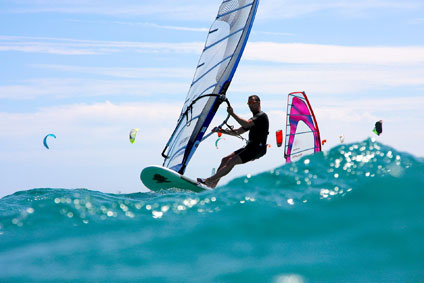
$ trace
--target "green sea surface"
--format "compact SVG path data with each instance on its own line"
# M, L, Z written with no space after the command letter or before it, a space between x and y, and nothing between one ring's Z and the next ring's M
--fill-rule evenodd
M358 143L340 145L328 151L305 157L297 162L289 164L255 175L237 178L213 191L194 193L179 191L155 193L110 194L84 189L39 188L15 193L0 199L0 282L54 281L113 282L121 281L152 282L424 282L424 160L369 139Z

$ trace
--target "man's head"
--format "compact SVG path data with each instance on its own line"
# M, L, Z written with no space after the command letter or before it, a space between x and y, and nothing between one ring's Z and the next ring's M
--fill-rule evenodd
M261 106L260 105L260 98L256 95L250 95L248 99L248 104L251 111L255 114L260 111Z

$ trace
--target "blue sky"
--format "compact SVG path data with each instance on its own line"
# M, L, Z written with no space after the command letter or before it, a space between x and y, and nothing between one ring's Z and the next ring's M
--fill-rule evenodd
M161 152L175 126L209 28L221 2L192 0L116 1L2 0L0 7L0 195L38 187L86 188L108 192L134 192L146 190L139 180L139 172L149 164L162 164ZM371 131L376 120L384 119L383 135L376 140L419 156L424 156L422 125L424 121L424 2L415 0L395 1L335 1L304 1L261 0L255 22L239 67L227 94L237 113L246 118L251 117L245 102L249 94L255 93L261 95L264 111L268 113L271 121L269 142L272 146L267 155L260 160L236 168L223 182L241 175L252 174L283 165L282 149L275 146L275 130L284 128L287 93L295 91L306 91L316 114L322 137L327 140L324 150L339 144L339 134L344 133L347 142L359 141L373 135ZM216 150L214 137L203 143L189 165L186 174L191 177L207 177L223 156L242 146L240 141L227 137ZM51 141L51 150L46 150L41 143L47 133L56 133L57 139ZM140 128L135 144L129 144L128 133L133 128ZM224 116L223 109L212 123L219 124Z

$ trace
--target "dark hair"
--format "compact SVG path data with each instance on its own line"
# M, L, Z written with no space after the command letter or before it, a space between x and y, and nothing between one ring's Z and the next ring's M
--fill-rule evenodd
M251 100L249 99L254 98L254 100L260 102L260 100L259 96L255 95L250 95L252 96L249 96L248 100Z

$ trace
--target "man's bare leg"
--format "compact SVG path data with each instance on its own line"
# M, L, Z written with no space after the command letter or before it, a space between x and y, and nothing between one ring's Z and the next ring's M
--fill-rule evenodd
M214 175L206 179L205 180L205 184L210 187L215 188L222 177L226 175L233 169L235 165L241 164L242 162L241 158L237 155L233 153L223 159L220 166L217 171Z
M222 159L220 165L216 171L215 176L217 172L220 171L223 166L227 163L229 159L233 158L235 155L234 151L232 154L231 152L231 154L227 156Z

